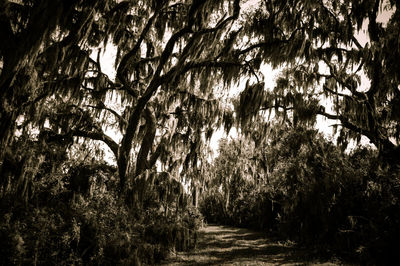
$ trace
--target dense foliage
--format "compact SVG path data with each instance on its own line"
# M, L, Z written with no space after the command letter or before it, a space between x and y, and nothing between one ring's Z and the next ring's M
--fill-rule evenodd
M221 143L218 157L215 161L212 170L214 178L208 184L207 193L204 193L200 206L205 219L210 222L220 222L258 229L292 239L302 244L315 247L319 254L334 255L369 263L373 262L386 263L399 259L395 246L400 233L399 226L400 220L398 214L400 209L399 198L399 172L391 170L382 163L374 150L360 147L347 154L326 140L314 130L308 129L276 126L267 142L258 150L251 152L247 149L253 141L244 139ZM225 185L217 179L225 175L225 170L229 169L229 176Z
M194 245L200 217L196 209L199 196L203 193L203 212L209 220L227 221L280 231L305 243L322 243L332 237L332 247L341 246L365 256L381 257L385 254L371 254L375 246L380 252L396 233L398 218L393 214L397 207L399 153L399 27L400 13L398 1L380 1L337 0L331 1L287 0L246 1L242 0L121 1L117 0L15 0L0 1L0 231L2 244L1 261L17 264L69 264L154 263L173 249L185 249ZM364 135L377 148L377 153L365 150L349 156L341 154L337 147L326 142L313 131L317 115L336 120L339 133L338 143L343 151L350 138L359 140ZM228 132L233 125L247 137L224 145L220 156L211 164L207 143L216 129L224 127ZM261 70L265 63L282 70L273 89L267 87ZM113 67L115 74L105 73L103 51L116 51ZM240 96L231 103L227 98L229 88L247 83ZM276 131L270 124L272 118L289 127ZM385 24L378 21L383 9L389 16ZM359 32L366 31L365 44L359 41ZM333 109L325 108L325 103L331 103Z
M339 143L347 146L350 138L359 141L363 135L379 150L389 164L399 164L400 153L399 136L400 130L398 112L398 103L400 95L399 84L399 28L400 10L398 1L298 1L264 1L256 12L249 30L255 33L264 29L264 45L260 47L260 55L265 61L282 68L281 74L277 79L274 88L265 89L260 83L248 84L242 93L237 109L242 126L251 122L253 117L266 110L273 110L274 115L289 120L294 124L314 124L317 116L338 121L334 128L340 131ZM249 100L254 104L248 105Z
M143 262L152 263L161 258L174 247L183 250L194 245L199 218L196 210L190 207L191 200L181 184L187 173L195 172L205 146L203 139L211 137L213 129L222 123L222 107L215 94L249 73L253 66L251 61L245 64L235 59L228 53L238 32L237 23L240 11L240 1L84 1L2 1L0 7L0 59L0 158L1 238L7 248L1 253L1 261L29 264L90 263L98 264L118 262L132 264ZM107 48L116 50L115 67L116 77L109 76L102 71L102 52ZM105 154L112 152L111 167L104 160ZM99 181L105 183L100 187L93 186ZM99 171L107 171L99 176Z
M155 179L155 184L149 189L144 197L145 206L134 209L124 202L118 199L118 187L115 168L90 159L91 165L81 165L74 161L65 161L60 169L36 181L34 185L35 189L35 196L26 203L17 201L12 197L3 197L1 203L0 237L2 248L0 255L2 263L6 264L41 265L69 265L73 264L84 265L91 264L110 265L121 264L134 265L158 263L167 256L170 251L182 251L195 247L197 238L197 230L200 226L201 218L196 210L188 206L188 199L183 199L180 206L174 201L175 195L167 189L161 190L157 187L159 180ZM168 202L168 206L173 209L169 211L164 209L161 204L167 194L172 202ZM76 180L78 178L86 179L86 187ZM73 170L63 171L66 167Z

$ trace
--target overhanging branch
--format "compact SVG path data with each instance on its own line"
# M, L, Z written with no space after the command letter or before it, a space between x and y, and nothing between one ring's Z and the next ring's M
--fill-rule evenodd
M118 158L118 150L119 146L118 145L113 139L102 132L84 131L85 130L76 129L69 133L73 136L88 138L94 140L98 140L104 142L111 150L114 154L115 158Z
M127 125L127 121L119 114L114 110L106 107L104 104L104 103L101 102L100 104L96 106L92 105L86 105L85 107L93 108L95 109L99 109L108 111L114 115L122 125L126 126Z
M123 57L117 69L117 78L122 82L124 86L128 88L129 87L129 83L125 76L125 72L130 60L136 56L145 37L149 31L155 19L158 15L158 11L147 21L146 25L142 31L134 47L125 55Z
M330 119L334 120L338 120L340 121L342 126L357 133L361 134L367 137L371 142L375 144L376 147L381 147L379 146L384 145L386 147L390 147L390 149L394 149L395 148L394 144L390 142L391 141L386 138L382 138L378 133L360 127L350 122L347 118L342 115L338 115L330 114L324 111L322 107L321 107L317 113L318 114Z

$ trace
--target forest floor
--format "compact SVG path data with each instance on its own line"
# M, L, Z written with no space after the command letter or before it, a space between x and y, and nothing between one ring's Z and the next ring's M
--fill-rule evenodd
M190 252L179 252L170 256L162 265L324 265L324 266L341 264L338 262L316 260L311 257L307 251L297 248L293 243L287 242L283 242L269 238L261 233L253 231L247 229L213 225L208 225L201 229L199 233L197 248Z

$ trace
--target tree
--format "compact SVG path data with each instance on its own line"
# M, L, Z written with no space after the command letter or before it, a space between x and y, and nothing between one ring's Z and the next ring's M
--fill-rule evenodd
M92 75L87 76L79 93L84 95L72 99L64 108L63 117L70 120L74 117L75 124L68 123L69 127L65 134L103 141L109 146L117 161L121 190L125 191L128 180L143 174L146 169L153 167L157 160L161 161L170 172L181 164L187 168L190 164L195 166L198 160L203 139L210 138L214 129L223 122L222 116L224 112L221 105L214 94L219 91L214 86L228 87L234 82L239 81L241 76L256 72L258 62L246 59L246 51L231 53L241 31L239 18L240 10L240 1L199 1L172 3L164 1L158 2L133 4L129 2L122 2L116 5L115 9L120 21L126 22L114 25L107 21L114 30L110 37L117 48L116 69L116 81L112 81L101 72L101 65L97 62L90 62ZM120 143L107 136L104 132L104 126L107 122L107 113L114 116L115 129L119 129L122 136ZM120 110L105 100L110 91L121 97ZM141 14L137 18L130 14ZM184 152L179 157L180 149ZM77 119L83 123L76 123Z
M245 75L257 75L258 61L245 56L252 49L246 48L242 51L232 51L240 45L245 46L239 39L243 34L240 17L241 11L239 0L231 1L140 1L135 3L128 1L75 1L65 5L60 2L44 1L39 3L27 1L2 3L4 10L1 15L3 39L11 41L1 46L2 63L1 82L2 103L1 108L1 145L6 151L18 137L15 133L21 128L28 128L46 132L55 140L72 140L75 136L106 143L115 156L118 168L121 192L125 191L128 180L140 175L153 166L158 159L170 171L182 164L187 168L189 164L196 165L203 140L211 137L213 130L223 122L223 110L216 94L218 87L228 87ZM100 48L109 43L110 39L117 49L116 68L116 79L110 78L101 71ZM120 141L107 135L106 127L112 128L122 136ZM41 20L47 13L50 19L45 23ZM98 49L97 59L93 59L93 52ZM121 100L117 103L111 100L112 96ZM23 123L17 123L17 119L22 119Z
M113 1L104 1L100 3L88 1L70 1L66 4L62 1L2 1L1 5L0 22L1 29L0 36L3 41L0 47L1 68L0 85L2 103L0 107L1 115L0 139L2 147L7 147L12 141L18 116L32 113L32 117L41 111L33 109L40 106L40 100L52 94L79 87L79 80L83 78L88 61L88 44L80 44L86 41L91 28L96 27L95 17L100 13L105 11L106 6Z
M87 74L87 68L94 62L90 57L91 47L99 42L95 29L99 29L99 22L97 18L106 13L115 2L111 1L24 1L2 1L0 5L0 37L3 41L0 47L1 72L0 77L0 144L1 148L0 155L1 172L8 171L9 180L2 178L1 183L17 187L22 184L18 180L24 180L26 175L25 171L15 171L15 169L24 168L24 163L28 161L35 162L40 154L46 156L47 148L54 151L58 149L55 145L65 151L72 141L72 136L57 136L61 126L52 133L45 129L46 125L55 119L48 119L50 112L55 112L59 103L76 94ZM33 172L40 170L41 163L32 163ZM109 33L110 29L105 29L105 34Z
M241 9L247 3L238 0L212 1L113 1L73 1L66 4L44 1L39 3L27 1L3 2L1 39L11 40L0 47L3 66L0 79L2 96L0 133L3 156L16 137L17 126L52 131L53 138L66 140L78 137L105 142L115 156L118 168L121 193L125 190L129 181L151 169L158 160L166 171L197 164L203 141L211 136L214 129L224 124L228 129L234 117L220 99L219 88L228 88L246 77L249 81L243 93L236 115L243 127L258 110L275 108L275 115L291 113L292 123L312 122L317 114L340 121L343 140L365 134L389 159L397 158L398 146L391 138L398 136L397 108L398 64L386 51L397 42L398 8L385 28L376 21L381 1L361 3L357 1L312 2L303 0L257 2L258 8L251 10ZM278 80L274 92L264 90L262 75L258 70L263 62L285 67L284 76ZM101 68L101 49L111 41L117 50L115 79L104 74ZM363 48L354 36L367 18L370 22L369 30L370 43ZM372 82L367 92L356 87L361 68ZM323 109L319 97L324 94L334 99L335 114ZM48 23L42 23L43 11L51 17ZM118 133L116 138L109 136L108 127ZM386 5L394 10L396 3L390 2ZM23 124L16 123L22 117Z
M268 62L275 66L283 66L283 70L273 90L264 91L264 86L248 85L242 93L238 116L244 124L261 110L274 110L275 115L288 118L288 114L293 124L304 123L314 124L316 115L320 115L329 119L338 120L340 131L339 143L346 145L349 138L360 140L361 136L366 136L378 149L383 157L392 163L398 163L400 157L398 104L399 98L399 64L397 59L399 55L399 8L396 1L263 1L247 32L253 31L263 36L264 44L254 44L260 47L252 52L262 57L263 61ZM367 35L369 39L364 46L358 41L357 35L363 27L363 23L368 23ZM392 15L386 25L376 20L383 9ZM325 107L325 101L331 101L333 105L332 112ZM360 83L363 76L370 82L366 85ZM250 98L255 105L249 107L246 100Z

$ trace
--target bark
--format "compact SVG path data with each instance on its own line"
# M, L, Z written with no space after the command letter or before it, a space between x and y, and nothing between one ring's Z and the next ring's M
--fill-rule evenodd
M149 168L148 155L151 149L155 137L156 129L156 120L152 110L150 108L146 108L143 115L146 121L146 131L142 141L140 149L137 157L136 168L136 172L135 176L136 176L140 175L143 171Z

